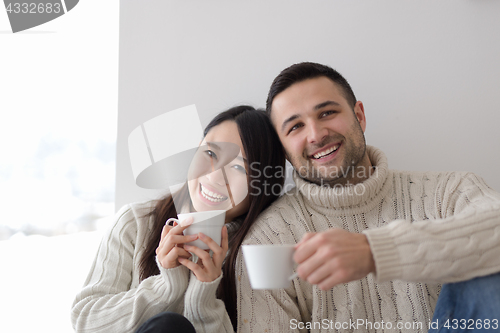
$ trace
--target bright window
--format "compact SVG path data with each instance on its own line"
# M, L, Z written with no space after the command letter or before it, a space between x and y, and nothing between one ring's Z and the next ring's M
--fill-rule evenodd
M82 286L98 247L102 232L110 223L104 217L114 214L115 162L118 97L118 61L119 1L84 0L68 13L50 22L23 32L12 34L7 15L2 4L0 8L0 203L1 210L0 229L0 312L2 316L0 332L71 332L70 311L73 299Z

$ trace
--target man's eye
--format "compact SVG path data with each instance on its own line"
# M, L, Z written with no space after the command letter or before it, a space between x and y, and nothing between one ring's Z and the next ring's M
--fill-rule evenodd
M301 124L297 124L292 127L290 129L288 133L290 133L295 130L301 127L303 125Z
M326 111L322 113L321 116L321 117L325 117L332 114L336 113L336 111Z

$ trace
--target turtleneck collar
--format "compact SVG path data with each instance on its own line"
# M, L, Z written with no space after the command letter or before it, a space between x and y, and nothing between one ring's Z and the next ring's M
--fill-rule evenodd
M327 208L339 210L344 209L350 209L366 205L375 200L382 194L384 186L386 182L389 170L386 156L381 150L371 146L367 146L367 150L368 156L372 164L375 169L369 178L358 184L351 186L345 186L331 187L319 186L301 178L295 170L293 174L293 178L300 194L304 197L304 201L323 208Z

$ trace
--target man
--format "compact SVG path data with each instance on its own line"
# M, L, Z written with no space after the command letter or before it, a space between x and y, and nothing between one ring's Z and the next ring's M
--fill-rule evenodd
M251 290L241 256L238 268L238 332L330 332L423 332L440 327L455 331L466 328L481 329L490 332L500 330L498 303L500 299L500 266L500 195L487 186L482 179L473 174L452 172L405 172L390 170L383 151L365 144L366 117L362 102L357 101L347 81L330 67L312 63L302 63L291 66L280 73L271 86L267 102L267 112L280 138L288 159L293 166L296 188L287 193L264 212L249 232L243 244L297 244L294 256L298 275L289 288L277 290ZM475 311L477 317L469 317Z

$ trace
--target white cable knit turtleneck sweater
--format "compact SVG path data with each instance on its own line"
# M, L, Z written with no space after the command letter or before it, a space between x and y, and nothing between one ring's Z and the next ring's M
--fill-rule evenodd
M134 333L143 322L155 315L167 311L180 313L193 323L197 332L207 333L234 332L223 301L216 298L216 292L222 278L222 274L212 282L200 282L193 273L183 266L165 269L157 262L160 273L140 281L140 262L155 220L148 214L154 209L156 201L142 203L135 203L125 206L117 212L114 223L104 236L83 288L76 296L71 313L72 325L76 332L95 333ZM234 221L226 224L230 238L238 228L241 221Z
M376 170L365 182L350 187L340 188L321 187L294 176L297 187L287 193L264 212L249 232L243 244L296 244L307 232L321 232L335 227L367 235L375 261L376 272L360 280L338 285L327 291L323 291L297 277L288 289L276 290L251 290L241 251L237 268L238 281L238 332L294 332L298 331L331 332L336 326L338 332L426 332L434 311L441 283L461 281L500 271L500 195L485 184L482 179L471 173L443 172L409 172L389 170L384 152L368 146L368 155ZM394 330L380 329L381 322L390 323ZM411 328L395 329L398 322ZM366 325L353 327L352 323L360 323L361 319Z

